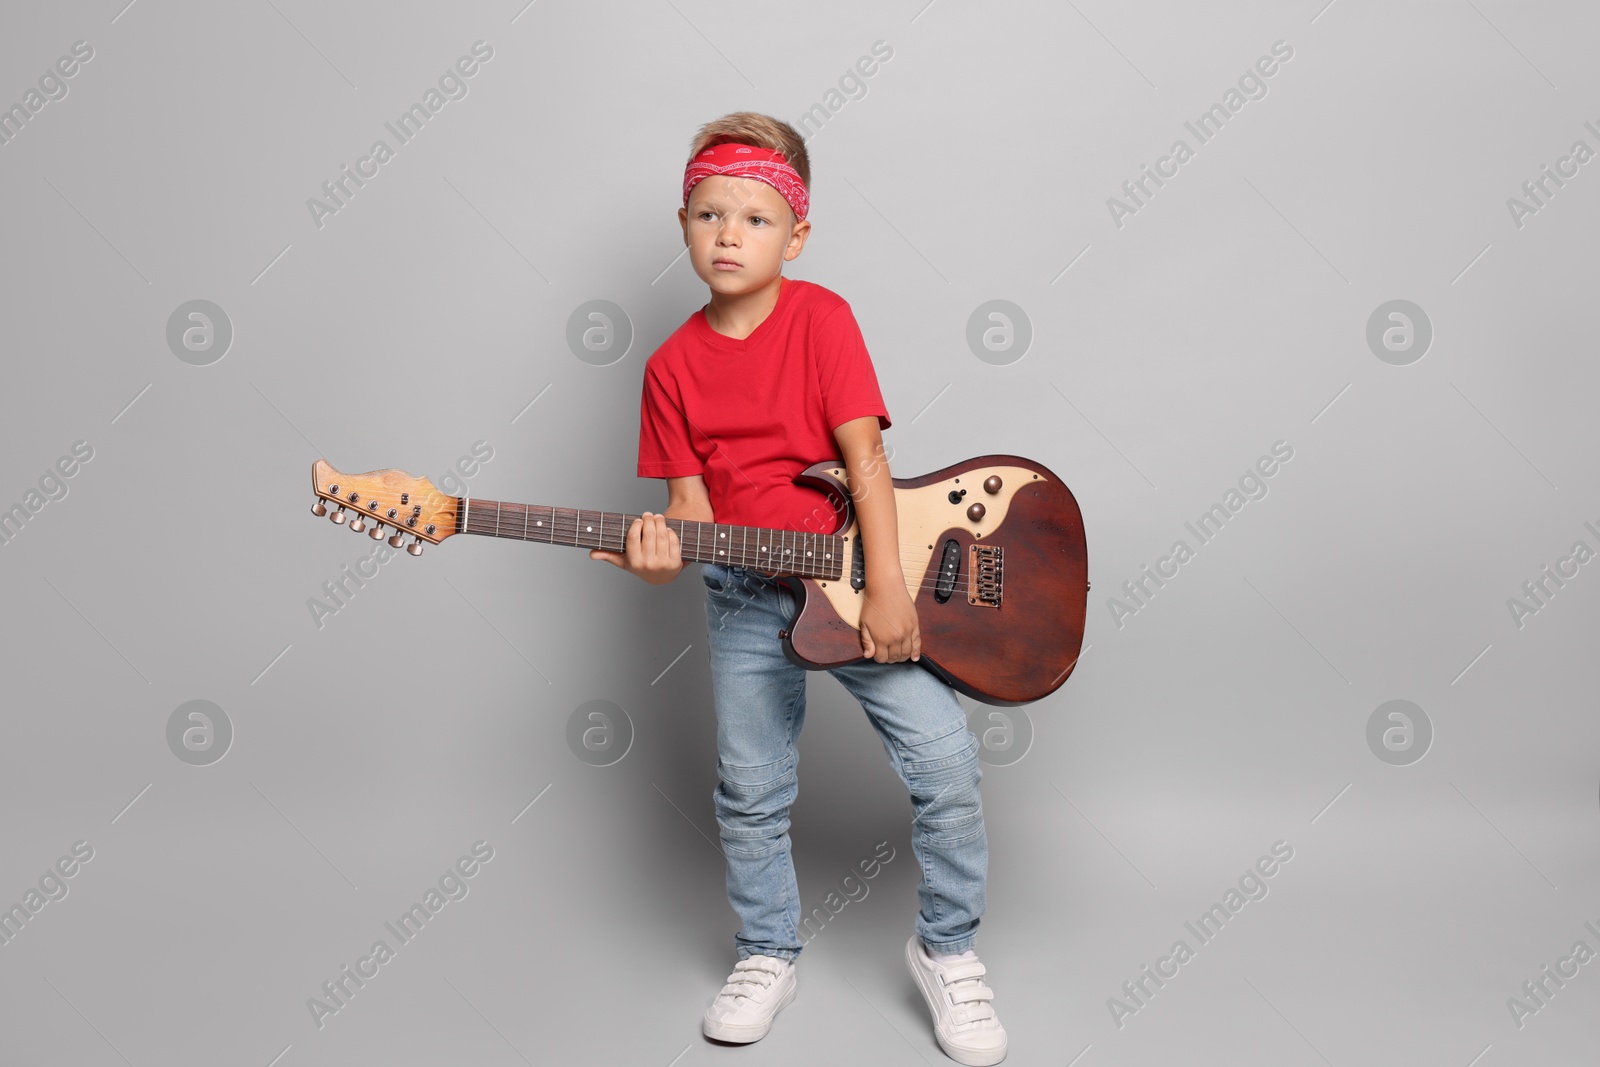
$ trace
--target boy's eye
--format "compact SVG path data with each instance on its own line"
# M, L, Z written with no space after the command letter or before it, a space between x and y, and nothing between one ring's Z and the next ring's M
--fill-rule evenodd
M764 218L759 216L754 216L751 221L754 223L758 223L765 224L769 221Z

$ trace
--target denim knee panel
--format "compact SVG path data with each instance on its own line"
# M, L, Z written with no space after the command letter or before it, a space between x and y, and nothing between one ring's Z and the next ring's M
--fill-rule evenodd
M718 762L719 783L713 795L716 816L726 851L748 858L764 856L779 846L790 825L788 812L798 793L797 756L791 753L780 760L758 766L741 766Z
M902 761L902 773L911 794L915 826L921 828L933 842L943 846L952 846L966 842L984 830L983 815L978 787L984 774L977 758L979 747L975 736L964 726L948 737L908 747ZM964 736L960 749L954 753L918 759L919 754L926 750L947 747L951 738Z

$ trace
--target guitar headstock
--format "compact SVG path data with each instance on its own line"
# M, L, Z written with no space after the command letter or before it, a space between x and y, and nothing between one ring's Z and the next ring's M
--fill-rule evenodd
M423 542L436 544L457 532L460 499L441 492L428 479L415 477L401 470L388 469L352 475L342 474L321 458L313 464L313 486L316 498L311 510L314 515L327 516L337 525L349 521L349 528L358 533L370 526L370 538L382 539L385 525L393 531L387 542L394 548L401 547L406 535L415 535L411 544L405 546L410 555L421 555Z

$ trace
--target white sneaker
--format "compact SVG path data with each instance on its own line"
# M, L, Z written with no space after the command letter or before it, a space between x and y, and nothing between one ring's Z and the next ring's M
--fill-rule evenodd
M937 1042L946 1054L957 1062L970 1067L988 1067L1003 1061L1007 1052L1007 1036L991 1003L995 992L983 981L987 968L975 957L940 963L931 957L919 936L913 935L906 945L906 956L909 968L932 1014Z
M738 962L725 985L706 1011L703 1022L703 1031L708 1038L734 1043L757 1042L767 1034L776 1015L794 999L797 991L797 967L795 961L779 957L756 954Z

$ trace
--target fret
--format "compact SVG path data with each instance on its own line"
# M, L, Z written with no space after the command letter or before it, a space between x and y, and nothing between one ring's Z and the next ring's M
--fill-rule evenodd
M703 531L704 523L697 520L696 525L696 536L695 557L699 560L701 552L701 535Z
M580 508L576 510L574 522L574 539L573 543L575 546L579 543L578 536L579 526L581 526L581 518L582 512Z
M500 528L501 506L501 502L497 500L496 505L495 536L501 536Z
M528 538L528 516L530 508L526 503L523 507L523 531L521 537L525 542Z
M744 564L748 566L748 537L749 527L741 527L743 531L741 541L741 559Z

